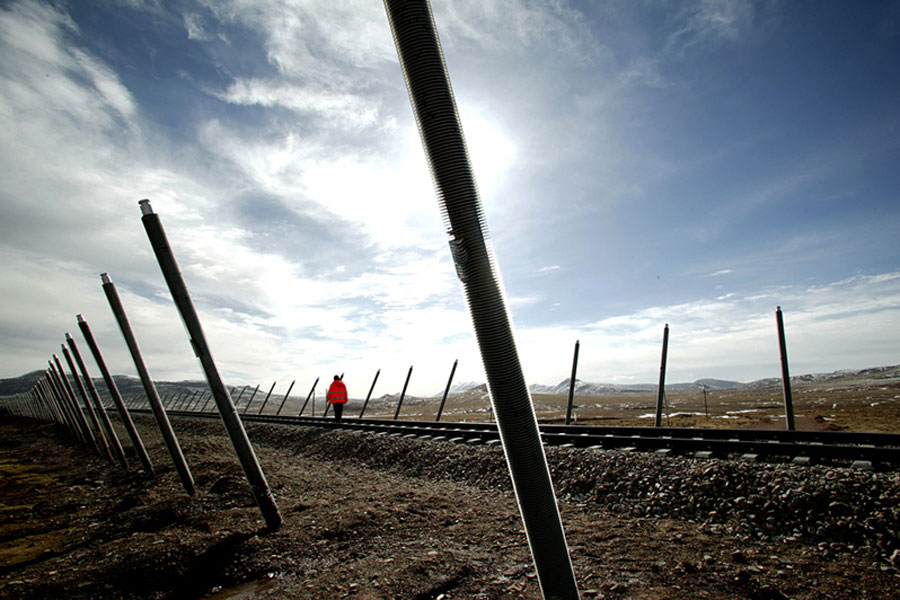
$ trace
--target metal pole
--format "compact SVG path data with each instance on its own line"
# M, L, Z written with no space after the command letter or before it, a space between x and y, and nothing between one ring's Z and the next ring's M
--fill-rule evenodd
M250 407L255 396L258 392L260 385L257 385L250 397L246 406L245 407L243 412L246 413L249 408ZM261 413L261 409L258 413L259 414Z
M288 398L293 387L296 381L297 380L293 380L288 389L281 403L277 412L276 411L276 416L280 415L280 413L285 403ZM262 411L260 409L260 414ZM263 409L265 405L264 403Z
M88 424L82 409L76 398L70 384L59 360L58 356L54 354L53 357L57 371L55 375L58 381L57 385L61 389L63 394L67 399L80 427L82 428L86 442L88 440L98 454L103 454L101 448Z
M200 412L202 413L206 411L207 406L214 396L210 393L209 398L208 396L206 400L204 403L203 407L202 407Z
M105 272L101 277L103 283L102 287L127 345L140 378L151 409L153 413L168 451L184 488L189 495L193 495L195 491L194 481L190 470L154 384L145 365L137 342L114 284Z
M185 390L181 396L180 401L178 405L178 411L185 411L190 400L192 394L190 390Z
M703 392L704 400L705 416L707 420L709 417L708 407L707 392L706 386L702 387Z
M233 402L236 410L239 405L239 402L246 390L246 389L250 386L246 385L241 389L241 391L238 395L237 399Z
M259 414L261 414L265 406L269 399L272 393L277 382L278 381L273 381L273 383L265 398L261 409Z
M782 312L780 306L776 306L776 318L778 333L781 360L786 423L787 430L791 431L795 430L795 425L790 378L789 372L785 333Z
M59 380L52 361L48 361L49 368L48 371L47 387L50 392L56 399L58 403L66 415L73 428L76 438L86 445L90 443L88 438L75 412L75 407L71 406Z
M311 397L312 397L320 377L317 377L299 413L298 416L302 416L303 413ZM315 415L314 406L313 407L313 415ZM280 413L280 408L279 411Z
M394 421L398 420L399 415L405 395L409 381L413 368L413 366L411 365L408 372L397 406L394 417Z
M578 597L576 582L531 399L520 364L499 272L488 237L488 228L478 193L430 5L427 0L384 0L385 5L418 126L434 181L455 264L466 298L483 361L503 447L543 595L547 598L573 599Z
M159 218L153 211L149 200L140 200L142 222L164 277L190 337L190 342L204 370L223 422L252 491L269 530L277 530L283 523L276 503L249 439L229 394L218 372L206 341L199 318L196 312Z
M570 425L573 406L577 367L580 343L580 341L576 340L573 359L569 390L567 410L566 414L565 425Z
M99 418L105 430L109 444L117 457L124 468L128 467L127 460L123 449L109 419L107 412L91 379L79 350L75 341L69 333L66 333L66 340L71 350L72 355L81 373L84 384L99 414Z
M195 404L195 399L200 391L196 390L191 393L191 394L186 404L185 409L187 411L191 411Z
M369 401L380 373L380 367L376 372L372 383L369 391L364 402L364 404L358 418L362 418L366 409L367 405Z
M436 417L435 421L439 422L442 414L449 391L455 372L458 363L458 359L455 359L448 379Z
M669 332L668 324L665 324L663 337L662 352L657 402L655 418L655 427L662 427L662 419L663 403L665 391L665 381L667 358L667 351Z
M46 380L48 376L45 370L45 376L37 382L36 391L39 397L43 398L44 402L49 405L57 416L57 421L69 429L70 433L75 434L75 429L73 425L69 420L68 416L53 396L46 389L47 384Z
M112 376L109 371L89 326L81 314L76 316L81 332L91 351L125 428L142 464L144 470L148 476L154 476L153 466L145 447Z

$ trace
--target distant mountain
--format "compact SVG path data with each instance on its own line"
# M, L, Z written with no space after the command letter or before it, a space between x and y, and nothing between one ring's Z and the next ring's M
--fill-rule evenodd
M0 395L11 395L24 393L30 390L40 379L44 375L44 371L34 371L17 377L0 380Z
M459 394L486 384L478 382L470 381L466 382L461 382L452 384L449 391L449 395ZM444 390L442 389L437 393L433 395L439 397L443 395Z
M807 383L824 382L849 384L864 381L900 379L900 364L856 370L840 370L831 372L796 375L791 377L792 383ZM677 383L666 383L666 389L671 392L689 392L700 393L703 388L710 390L778 388L782 385L780 377L771 377L745 383L711 378L699 379L693 382ZM576 378L575 394L580 396L629 395L654 393L657 389L657 383L629 384L619 384L587 382ZM36 371L12 378L0 379L0 396L27 392L44 375L44 371ZM176 382L158 381L153 382L161 395L191 393L198 391L208 392L207 382L200 380L185 380ZM450 395L468 395L474 399L487 396L486 383L469 381L452 384ZM113 378L121 394L125 396L144 393L140 378L114 374ZM533 384L528 387L535 394L568 395L570 378L566 378L555 385ZM399 393L385 395L372 401L397 404ZM107 395L106 387L101 378L93 378L94 383L101 395ZM424 402L425 398L406 395L403 403L416 404ZM431 397L440 397L444 394L442 389Z
M746 384L734 381L722 380L710 378L696 380L693 385L703 388L712 389L730 389L742 387Z

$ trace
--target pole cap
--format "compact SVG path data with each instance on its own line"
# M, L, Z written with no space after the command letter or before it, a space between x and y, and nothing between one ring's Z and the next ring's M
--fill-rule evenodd
M109 273L101 273L101 279L103 284L108 284L112 283L112 282L108 274Z
M67 340L71 340L73 339L70 333L68 332L65 333L65 337Z
M77 322L80 323L84 323L85 321L85 320L81 314L77 314L76 316L77 318Z
M142 214L147 215L153 214L153 210L149 199L142 199L137 203L140 205Z

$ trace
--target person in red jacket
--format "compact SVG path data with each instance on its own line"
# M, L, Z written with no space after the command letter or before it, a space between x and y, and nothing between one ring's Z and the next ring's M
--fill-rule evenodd
M346 386L338 375L334 375L334 380L327 391L326 398L327 403L333 406L336 421L340 422L342 418L342 414L344 406L348 399Z

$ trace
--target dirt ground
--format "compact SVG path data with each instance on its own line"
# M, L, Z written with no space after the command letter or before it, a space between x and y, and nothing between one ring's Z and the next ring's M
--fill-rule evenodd
M540 598L540 592L500 448L307 428L253 425L247 427L285 521L276 533L266 532L221 423L174 418L173 423L196 482L196 496L185 495L150 416L135 419L158 472L154 478L143 477L132 451L129 471L112 466L49 425L5 416L0 420L0 598L358 598L363 599ZM579 588L583 598L745 598L754 600L900 597L898 530L900 486L897 473L860 472L841 467L801 467L551 448L548 452ZM784 499L772 503L751 494L756 487ZM677 487L701 479L704 487Z

